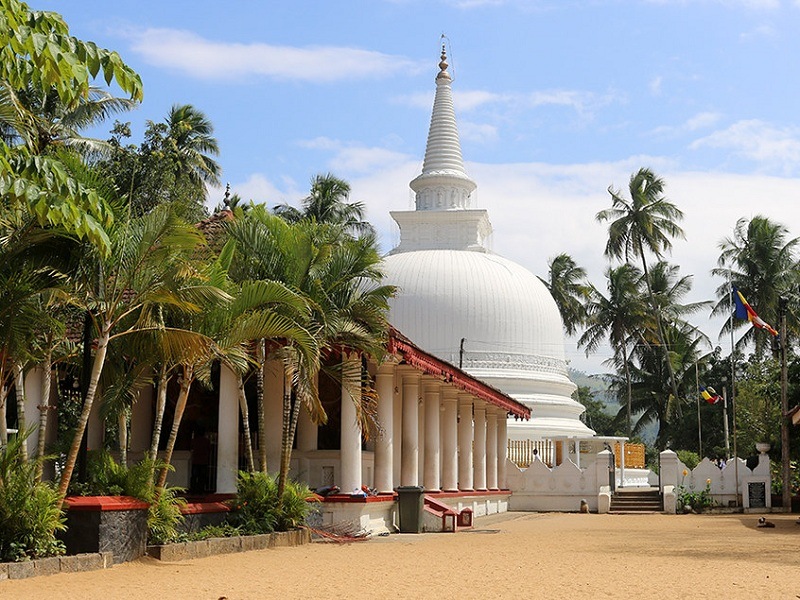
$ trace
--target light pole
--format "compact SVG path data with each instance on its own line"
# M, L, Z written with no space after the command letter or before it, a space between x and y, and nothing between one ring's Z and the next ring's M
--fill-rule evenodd
M787 335L786 316L788 301L787 297L779 297L780 330L781 381L781 453L783 489L782 494L782 502L784 511L791 512L791 479L788 405L788 378L787 355Z

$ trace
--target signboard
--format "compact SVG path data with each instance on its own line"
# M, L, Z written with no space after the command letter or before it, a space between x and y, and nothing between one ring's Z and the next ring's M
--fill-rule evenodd
M766 489L767 487L766 482L760 481L752 481L747 483L748 502L749 508L767 508L766 497Z

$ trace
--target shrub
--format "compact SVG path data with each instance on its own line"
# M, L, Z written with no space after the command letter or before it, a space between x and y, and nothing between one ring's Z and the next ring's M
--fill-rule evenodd
M148 513L148 526L150 543L157 544L164 544L176 540L180 534L180 527L184 519L181 510L186 504L186 500L178 495L182 488L168 487L160 490L159 494L152 499Z
M312 497L312 493L307 486L288 480L282 501L279 501L277 480L267 474L259 472L255 473L239 472L237 484L237 494L230 517L231 524L237 527L245 534L259 534L296 528L304 522L311 509L308 499Z
M676 453L678 458L689 470L693 470L701 461L699 454L695 452L688 450L677 450Z
M711 495L711 480L707 479L705 488L698 492L696 491L692 492L688 490L681 485L678 489L677 501L678 509L681 510L687 506L697 512L699 512L714 505L714 501Z
M56 531L65 529L64 518L61 508L61 502L57 491L47 483L36 482L35 475L38 461L34 460L23 462L20 458L20 450L26 436L19 436L9 441L6 447L0 450L0 561L16 561L60 554L64 554L64 546L55 536Z
M150 541L156 544L168 543L178 538L180 527L184 519L180 509L186 504L186 500L178 495L184 490L180 488L165 488L158 493L153 484L153 474L163 468L164 463L146 458L130 467L118 463L107 450L90 451L87 463L87 482L82 484L78 483L71 485L70 492L77 495L122 495L134 497L150 504L148 515L148 525Z

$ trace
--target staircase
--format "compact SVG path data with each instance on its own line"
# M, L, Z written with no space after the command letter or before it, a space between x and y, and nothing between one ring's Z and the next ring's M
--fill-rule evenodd
M609 513L636 513L659 512L663 512L663 506L661 494L659 488L622 488L616 490L612 495Z

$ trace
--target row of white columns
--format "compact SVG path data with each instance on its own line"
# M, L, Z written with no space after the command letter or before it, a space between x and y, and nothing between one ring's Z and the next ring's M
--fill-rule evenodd
M413 367L384 364L377 372L378 415L385 432L375 444L375 486L379 492L388 493L398 486L423 486L428 492L447 491L497 490L504 484L507 436L505 411L445 384L436 378L424 376ZM402 421L399 427L393 420L399 415ZM395 443L399 428L400 444ZM396 404L400 404L402 410L396 411ZM399 462L399 478L395 467Z
M504 487L507 446L506 412L406 365L390 364L382 364L377 371L376 388L378 397L377 416L382 429L375 441L374 458L374 486L380 493L390 493L398 486L423 486L428 492L449 491L495 490ZM341 389L341 413L340 468L336 482L343 494L360 490L362 485L361 446L362 434L356 409L359 382L345 377ZM238 457L238 404L233 376L223 367L220 384L217 493L235 492ZM280 363L268 361L265 371L265 412L267 427L267 461L271 471L277 471L280 459L283 395L286 388ZM317 449L317 428L302 410L297 433L297 450L309 451ZM345 366L342 373L357 373L357 368L349 369ZM355 357L344 360L358 361Z

